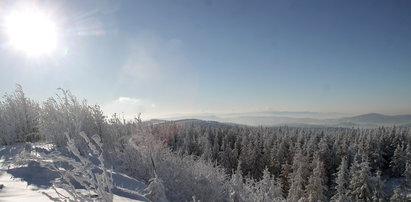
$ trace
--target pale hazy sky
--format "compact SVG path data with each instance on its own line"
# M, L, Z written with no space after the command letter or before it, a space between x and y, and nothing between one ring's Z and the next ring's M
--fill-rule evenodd
M76 96L87 99L90 104L100 104L108 113L121 112L132 114L139 112L146 118L178 113L220 113L262 111L268 110L279 111L339 112L356 114L372 112L391 114L411 114L411 1L345 0L310 0L254 1L230 0L135 0L111 1L50 0L34 2L38 6L51 13L58 28L59 39L56 50L48 55L28 57L9 46L7 37L4 33L4 26L0 23L0 93L13 92L16 83L21 84L28 96L40 100L54 95L59 87L71 90ZM0 18L3 23L3 15L13 8L17 1L0 1Z

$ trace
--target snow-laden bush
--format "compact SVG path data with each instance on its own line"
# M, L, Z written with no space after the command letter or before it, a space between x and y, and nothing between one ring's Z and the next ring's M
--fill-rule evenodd
M145 196L147 198L154 202L168 202L168 200L165 193L165 188L161 179L156 176L155 178L150 179L150 183L146 189L144 190L148 192Z
M196 159L192 156L178 155L172 152L168 149L157 150L153 155L153 160L155 164L156 172L160 178L164 180L164 184L166 188L166 193L168 198L173 201L190 201L194 195L199 201L223 201L227 198L228 190L226 183L227 176L224 169L204 160L200 159Z
M100 139L97 135L92 136L91 141L83 131L77 137L77 139L72 138L66 134L67 141L67 151L63 153L61 148L49 154L42 154L42 159L53 159L53 162L43 161L44 166L60 174L61 177L53 182L53 187L59 197L54 197L45 193L49 198L55 201L113 201L113 196L112 192L113 186L113 179L110 171L106 167L103 155L103 146ZM63 189L64 193L58 190L58 188Z
M39 118L40 108L38 104L34 101L26 97L21 86L17 85L15 92L12 94L7 94L3 97L4 101L0 103L0 145L8 144L12 144L17 142L36 141L39 139Z
M89 106L86 101L87 100L80 101L68 91L61 89L62 96L58 94L56 98L50 98L43 103L41 117L41 133L58 146L65 146L67 141L65 133L72 138L76 136L81 132L84 132L89 135L93 135L97 134L101 137L106 130L104 128L106 124L105 118L99 106Z

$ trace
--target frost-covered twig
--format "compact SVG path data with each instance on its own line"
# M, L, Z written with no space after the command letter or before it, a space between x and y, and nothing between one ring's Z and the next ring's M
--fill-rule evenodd
M55 151L50 154L43 154L42 158L53 159L52 163L42 163L50 169L59 173L61 177L53 182L53 188L57 194L57 198L44 194L54 201L113 201L113 196L112 192L113 186L113 179L111 174L106 167L103 155L102 144L98 136L92 136L92 142L85 133L81 132L78 137L78 141L76 142L66 134L68 140L67 145L68 154L60 151ZM57 188L63 189L67 194L60 193ZM82 141L85 143L84 147L80 149Z

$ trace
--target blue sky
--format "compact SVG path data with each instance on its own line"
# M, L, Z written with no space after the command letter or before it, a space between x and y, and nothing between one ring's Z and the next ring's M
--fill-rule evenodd
M154 0L118 1L36 1L39 6L52 11L60 33L60 40L56 51L49 55L36 58L27 57L9 47L5 35L0 33L0 93L12 92L16 83L21 84L30 97L41 100L54 95L59 87L71 90L77 96L88 100L90 104L99 104L109 113L124 112L127 116L141 111L144 118L162 117L169 114L206 113L227 113L259 111L293 111L338 112L356 114L375 112L389 114L411 114L411 1L325 1L291 1L192 0L158 1ZM13 1L1 1L0 6L0 15L13 7Z

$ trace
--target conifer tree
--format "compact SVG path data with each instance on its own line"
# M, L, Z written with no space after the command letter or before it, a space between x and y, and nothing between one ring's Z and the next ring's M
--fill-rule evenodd
M291 165L287 163L282 165L281 173L278 179L282 193L283 198L284 197L287 197L290 187L290 179L292 171Z
M327 201L326 193L327 191L326 180L326 176L324 167L324 163L320 160L318 154L315 159L314 157L313 163L315 166L313 170L312 175L310 176L308 184L306 188L306 195L309 196L309 201L312 202L323 201Z
M405 169L405 163L404 158L405 154L403 146L399 144L396 148L393 155L390 163L390 167L392 172L392 175L395 177L400 177L403 173Z
M357 158L354 162L352 166L351 165L350 174L350 179L351 177L349 188L349 194L352 200L357 201L371 201L373 193L372 188L371 174L368 160L367 158L363 158L363 162L359 163Z
M274 177L269 173L267 168L265 168L263 172L262 180L261 180L257 183L256 184L258 192L257 195L259 195L259 200L257 200L263 202L265 201L270 202L268 201L273 201L276 199L282 199L281 191L274 179Z
M231 185L231 189L229 195L230 199L234 202L238 202L243 201L241 196L241 192L242 194L244 188L243 177L241 169L241 162L239 162L237 168L237 169L231 177L230 181Z
M305 188L306 181L303 177L303 166L299 166L297 170L294 172L293 173L293 177L291 181L292 182L290 188L287 199L291 201L297 201L301 198L305 196L305 192L304 188Z
M349 201L348 197L347 196L347 191L349 180L348 165L347 158L345 157L343 157L340 165L336 174L336 178L335 183L336 183L335 190L336 191L334 195L331 200L332 201L341 202L345 201Z
M372 180L373 193L372 200L374 202L384 202L386 197L384 191L384 183L382 179L381 178L381 171L378 170Z
M263 173L263 171L266 165L264 165L262 146L262 144L260 140L261 139L257 137L254 145L254 149L252 149L251 156L251 160L252 160L251 164L252 168L250 172L251 176L255 179L260 179Z
M405 185L407 188L411 188L411 147L410 142L407 146L407 148L405 154L406 156L404 157L405 163L405 169L403 173L403 175L405 178Z
M291 179L291 183L290 188L287 199L293 201L297 201L302 198L305 197L305 187L307 184L307 180L309 173L307 166L307 162L306 157L301 154L301 150L294 156L293 165L293 172L290 179Z

